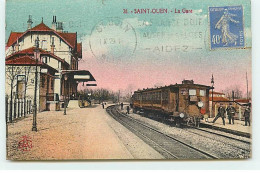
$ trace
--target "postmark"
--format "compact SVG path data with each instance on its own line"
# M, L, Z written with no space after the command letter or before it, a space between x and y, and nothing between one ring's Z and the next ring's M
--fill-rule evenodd
M225 48L244 48L245 44L244 29L244 24L243 7L241 6L226 6L222 7L209 7L209 17L210 39L210 47L212 51L212 49Z
M131 24L119 18L107 18L105 19L100 21L93 27L90 38L89 43L90 49L93 55L97 58L107 61L116 61L127 60L132 56L136 49L137 45L137 38L135 30Z

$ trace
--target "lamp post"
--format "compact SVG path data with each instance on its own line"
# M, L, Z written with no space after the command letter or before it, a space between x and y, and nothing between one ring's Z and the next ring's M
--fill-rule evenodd
M91 93L88 93L88 98L90 102L90 105L92 105L91 100Z
M36 47L34 51L35 51L35 58L36 62L35 73L35 81L34 96L34 100L33 111L34 109L33 118L33 122L32 131L36 131L37 133L37 124L36 120L37 114L37 93L38 77L38 60L39 44L39 37L37 37L35 41L35 47Z
M63 84L65 85L64 90L64 94L65 98L64 103L64 115L66 115L67 99L67 94L66 90L67 86L66 87L67 83L68 77L66 73L64 76L65 83Z
M211 83L212 95L212 112L211 110L212 114L213 116L213 96L214 82L214 78L212 73Z

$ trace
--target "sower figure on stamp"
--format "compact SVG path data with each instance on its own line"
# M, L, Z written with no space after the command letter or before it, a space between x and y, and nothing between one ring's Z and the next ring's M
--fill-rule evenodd
M237 44L236 42L238 38L238 36L234 34L230 31L230 22L237 23L239 23L239 21L234 20L232 17L237 15L229 13L227 9L226 10L225 8L224 13L220 19L217 23L215 27L216 28L221 30L222 34L222 42L226 45L230 43L234 43L235 45Z
M225 124L225 115L226 111L224 107L223 108L223 104L220 104L220 107L218 109L218 113L216 117L215 118L212 123L216 123L215 122L220 116L222 118L223 124L224 126Z
M244 114L245 120L245 126L247 126L247 122L248 123L250 127L250 116L251 110L249 104L245 110Z
M232 105L232 103L230 103L227 109L226 109L229 121L229 124L231 124L231 120L232 120L232 124L234 124L234 118L236 111L236 110Z

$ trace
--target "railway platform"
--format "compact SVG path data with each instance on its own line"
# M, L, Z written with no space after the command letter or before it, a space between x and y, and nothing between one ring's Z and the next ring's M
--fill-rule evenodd
M240 120L235 120L234 124L229 124L229 122L228 118L225 118L225 124L224 126L221 118L220 118L214 123L212 123L214 119L215 118L208 118L208 122L207 122L204 120L201 121L201 126L204 127L210 128L222 131L229 133L230 133L241 136L248 137L248 138L250 137L252 133L252 129L251 126L245 126L245 122Z
M32 132L32 114L14 123L8 124L7 151L7 160L61 160L65 159L69 160L82 159L160 159L164 157L152 148L107 114L106 110L100 105L96 105L86 108L78 108L77 105L70 104L67 110L67 114L65 116L62 111L50 111L42 112L37 114L37 132ZM32 146L28 148L19 148L19 143L22 139L30 142Z

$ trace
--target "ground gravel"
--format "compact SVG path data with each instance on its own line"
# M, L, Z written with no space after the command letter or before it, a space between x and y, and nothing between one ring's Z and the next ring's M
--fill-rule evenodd
M195 131L179 128L174 127L154 120L131 112L129 116L142 122L153 127L154 128L166 134L178 139L191 145L204 151L205 151L222 159L234 159L249 158L251 155L249 151L246 150L250 150L250 146L245 144L243 144L240 142L236 142L231 140L227 140L226 138L215 135L211 135L204 133L200 132L196 132L197 134L194 133ZM125 110L121 111L125 113Z

